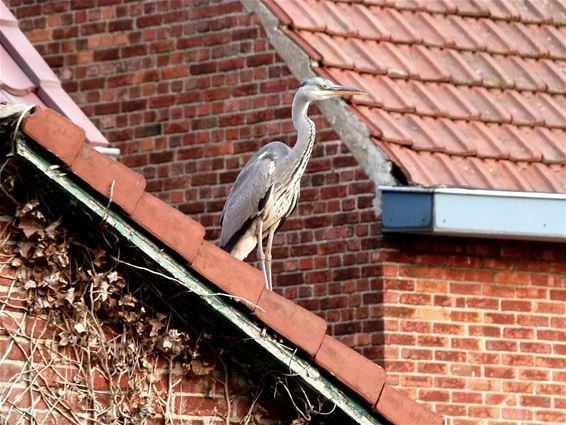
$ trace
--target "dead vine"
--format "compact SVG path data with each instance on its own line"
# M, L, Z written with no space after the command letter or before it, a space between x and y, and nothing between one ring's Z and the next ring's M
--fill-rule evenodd
M117 263L103 250L86 250L74 242L59 220L49 222L40 209L38 202L29 202L17 208L11 228L12 239L17 241L2 267L9 266L17 270L8 294L0 304L0 324L9 337L10 345L0 360L0 368L15 358L23 360L24 366L2 389L0 396L0 422L13 424L26 423L41 424L50 423L62 416L71 424L97 423L114 424L145 424L149 418L162 417L165 423L173 423L172 394L178 382L173 381L173 361L178 362L185 373L196 375L210 374L215 368L194 355L198 351L189 334L169 326L169 316L151 311L130 291L126 280L116 269ZM169 359L169 377L167 387L158 385L165 372L156 365L159 355ZM24 303L18 304L13 296L17 287L23 287L28 295ZM28 325L33 316L33 326Z

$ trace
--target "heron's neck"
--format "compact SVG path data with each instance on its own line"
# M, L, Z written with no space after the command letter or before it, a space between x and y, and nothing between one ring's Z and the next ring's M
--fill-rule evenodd
M311 155L315 139L315 124L307 117L307 112L310 102L305 100L301 97L295 97L292 110L292 118L297 134L297 140L290 153L288 158L287 169L290 177L292 177L290 182L301 177L304 172Z

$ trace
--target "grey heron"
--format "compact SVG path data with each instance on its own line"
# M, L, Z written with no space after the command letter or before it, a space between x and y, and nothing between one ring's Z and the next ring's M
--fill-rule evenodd
M241 260L245 259L256 246L267 289L272 290L271 267L271 251L274 234L296 207L300 189L300 181L311 155L315 139L315 124L306 116L310 102L328 99L341 96L363 94L361 90L355 88L336 85L330 81L320 77L310 77L302 83L295 94L292 106L292 120L297 133L297 139L293 149L279 141L272 142L264 146L255 153L238 175L229 193L224 206L220 222L221 226L220 244L222 248ZM267 237L267 242L265 252L263 248L263 241Z

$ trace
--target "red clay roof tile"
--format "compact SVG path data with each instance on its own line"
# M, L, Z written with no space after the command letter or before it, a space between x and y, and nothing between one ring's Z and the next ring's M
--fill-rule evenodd
M209 280L222 290L229 294L247 301L246 306L253 311L258 303L260 296L264 289L264 283L263 274L257 269L236 259L229 254L217 247L207 241L203 241L197 254L192 263L192 268Z
M565 191L560 181L566 180L566 167L562 148L555 145L564 132L548 132L566 127L566 75L563 71L566 58L566 5L561 0L520 0L516 2L471 0L390 0L351 2L324 0L304 2L308 19L296 1L279 3L277 9L265 2L287 27L283 30L320 64L315 73L329 77L339 83L360 86L369 94L354 100L351 109L367 124L377 143L408 176L408 180L416 184L526 190ZM526 185L517 175L540 179L541 183ZM546 178L539 177L539 170L544 170ZM488 164L487 157L498 160Z
M66 164L70 166L76 158L82 148L85 141L85 133L83 129L71 123L65 118L51 109L41 107L37 107L34 113L25 120L23 126L23 132L36 141Z
M113 203L121 207L127 214L131 214L144 193L146 182L144 177L120 163L97 151L91 145L83 144L77 156L71 165L72 172ZM69 121L67 125L72 125Z
M350 388L359 394L367 401L373 405L377 402L382 390L385 380L385 371L374 363L365 357L330 336L326 335L323 340L319 350L315 357L315 362L336 377Z
M392 388L389 384L385 384L379 400L376 405L375 409L391 422L397 425L443 425L444 421L441 417L433 413L429 410L406 397L401 396L401 394Z
M257 303L258 307L255 311L255 315L264 323L297 346L301 348L313 358L318 352L326 333L327 325L323 319L293 302L272 291L264 290L261 295Z
M143 193L131 214L132 219L170 248L179 254L190 263L193 262L198 253L204 238L205 230L202 225L174 208L171 207L156 197L148 193Z

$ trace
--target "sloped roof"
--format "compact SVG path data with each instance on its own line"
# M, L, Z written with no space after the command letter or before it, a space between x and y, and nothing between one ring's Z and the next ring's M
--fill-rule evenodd
M357 86L367 91L368 95L353 98L352 110L369 128L374 141L404 173L410 185L445 186L566 193L566 3L561 0L538 1L534 0L349 0L261 0L280 21L282 31L315 61L314 72L342 84Z
M0 3L0 102L30 105L49 106L70 119L85 130L89 142L94 145L105 146L109 144L107 140L63 89L60 81L48 65L19 28L16 19L1 0Z
M238 299L245 299L249 310L246 321L259 321L286 339L292 350L296 348L305 355L312 366L325 370L342 385L348 387L367 411L374 415L377 422L384 418L394 424L425 425L443 424L443 418L409 399L385 382L384 369L332 337L326 334L327 324L323 319L276 293L264 288L263 274L257 269L238 260L204 239L204 227L144 190L146 183L143 176L97 151L86 142L84 131L51 109L38 107L23 123L23 132L32 140L53 154L59 160L54 161L40 153L46 178L52 175L58 161L68 169L66 173L56 172L56 179L79 179L87 190L105 197L101 205L110 203L119 207L116 211L120 218L134 225L125 231L132 243L148 235L161 246L168 248L183 260L175 265L180 268L188 267L224 292ZM21 144L17 154L26 156ZM290 351L289 367L295 354ZM312 371L307 371L309 376L315 376ZM93 199L85 204L93 204Z

